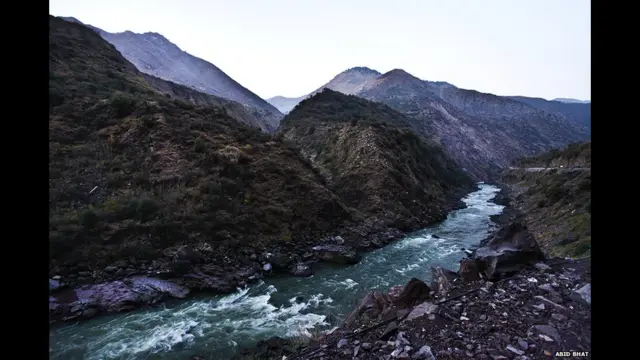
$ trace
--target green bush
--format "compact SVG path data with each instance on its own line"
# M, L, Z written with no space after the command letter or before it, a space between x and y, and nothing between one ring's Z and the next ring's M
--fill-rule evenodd
M115 113L116 117L121 118L125 117L131 114L136 108L137 102L130 94L123 93L118 91L114 93L110 100L111 107L112 107Z
M198 137L194 142L194 151L200 153L204 152L206 148L206 145L204 140L200 137Z

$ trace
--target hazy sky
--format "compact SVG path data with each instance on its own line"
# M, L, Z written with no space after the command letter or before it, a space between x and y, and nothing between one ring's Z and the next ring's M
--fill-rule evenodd
M279 95L300 96L315 90L340 72L355 66L366 66L382 72L400 68L422 79L449 82L459 87L502 95L522 95L547 98L566 97L590 100L591 75L590 18L590 1L586 0L228 0L101 0L50 0L50 14L57 16L71 16L109 32L158 32L187 52L211 62L237 81L263 98Z

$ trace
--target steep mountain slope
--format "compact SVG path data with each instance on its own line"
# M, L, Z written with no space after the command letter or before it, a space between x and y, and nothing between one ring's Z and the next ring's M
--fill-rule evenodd
M192 88L198 91L217 96L249 106L248 112L253 113L261 124L262 129L269 132L274 132L283 115L273 106L235 81L214 65L204 60L191 55L184 51L160 34L151 32L139 34L128 31L120 33L110 33L93 26L89 26L115 47L125 58L136 66L139 71ZM76 18L63 18L68 21L79 22Z
M406 117L387 106L330 90L325 90L303 101L289 114L284 118L278 131L286 137L298 143L315 168L323 175L329 187L349 205L403 230L414 230L428 223L446 218L445 205L449 199L459 196L460 192L470 188L473 183L469 177L463 173L438 145L414 134Z
M539 110L564 116L569 120L585 128L590 135L591 128L591 103L587 102L583 103L579 102L566 102L555 100L550 101L540 98L534 98L519 96L511 96L510 98L517 100Z
M151 270L177 277L195 267L206 274L218 276L216 284L227 284L221 288L235 289L235 285L260 268L266 252L276 253L281 246L293 258L297 245L307 252L306 242L345 226L352 220L352 212L323 184L323 180L298 154L298 150L268 135L240 124L218 107L197 107L182 101L168 98L148 83L147 79L112 46L87 27L50 16L50 98L49 137L50 270L52 275L62 275L65 283L97 282ZM241 268L254 269L241 276L232 275ZM175 255L190 253L185 263ZM106 267L115 264L117 271L103 271Z
M542 111L533 106L514 99L458 88L445 82L434 82L424 81L400 69L395 69L383 74L367 68L354 68L341 73L324 87L386 104L407 115L412 128L421 136L436 139L454 159L471 174L478 179L485 180L495 176L513 160L521 156L532 155L556 147L561 147L571 142L589 139L588 130L566 118L562 113Z
M572 144L560 150L556 149L530 157L518 159L513 164L514 168L505 171L502 178L513 198L514 206L524 214L524 218L530 230L543 251L547 256L578 257L590 255L591 250L591 142ZM537 170L542 167L549 167L549 169ZM531 171L525 168L536 168Z

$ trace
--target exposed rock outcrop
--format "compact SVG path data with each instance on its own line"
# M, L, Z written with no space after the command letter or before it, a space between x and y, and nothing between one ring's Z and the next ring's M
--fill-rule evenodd
M475 260L475 269L482 273L488 279L492 279L499 278L503 275L517 272L527 265L535 263L543 258L542 254L532 235L529 233L527 228L519 222L514 222L500 228L488 241L483 242L483 246L475 250L472 258ZM472 267L466 265L463 269L467 278L472 278L476 276L472 274Z

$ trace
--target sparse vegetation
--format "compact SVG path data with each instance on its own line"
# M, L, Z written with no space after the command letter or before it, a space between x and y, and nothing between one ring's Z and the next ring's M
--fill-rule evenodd
M573 166L582 167L590 166L591 162L591 141L583 143L572 143L562 149L554 149L540 154L536 156L520 158L514 162L514 166L521 167L557 167L561 166L565 167L569 167Z
M585 169L566 170L562 169L534 172L526 172L519 170L508 171L503 178L508 183L525 189L521 196L517 197L519 204L527 214L527 218L536 239L544 251L551 255L558 256L582 257L590 254L591 234L591 198L590 143L584 144L573 144L564 149L550 151L534 157L522 159L516 162L517 166L531 167L556 166L569 166L574 165Z
M406 230L413 230L430 222L443 219L446 215L443 206L451 196L462 189L468 189L473 186L471 179L461 172L447 156L439 145L417 136L410 128L406 117L385 105L325 89L321 92L299 103L294 110L283 119L279 132L298 144L330 187L350 206L389 222L393 226Z

